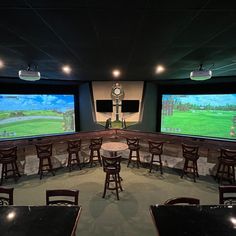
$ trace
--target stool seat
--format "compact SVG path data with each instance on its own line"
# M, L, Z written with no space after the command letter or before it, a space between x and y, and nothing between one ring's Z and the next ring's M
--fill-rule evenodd
M194 182L196 182L196 177L199 177L198 170L197 161L199 158L198 152L199 148L198 146L182 144L182 148L183 156L185 160L184 165L182 172L181 178L183 178L183 176L191 173L193 176ZM190 165L191 163L192 161L192 165Z
M101 137L97 138L95 138L90 140L90 147L89 145L90 153L90 157L89 164L90 162L90 167L92 167L94 162L94 158L98 158L97 159L101 166L102 166L101 156L100 155L100 151L102 143L102 141L103 141Z
M108 157L102 156L103 167L103 171L106 173L105 180L103 196L104 199L105 197L107 189L108 190L115 190L116 192L117 200L119 200L119 190L123 191L121 184L120 170L121 168L120 164L121 160L121 156L113 157Z
M81 140L79 139L77 140L69 140L68 143L68 149L67 147L68 155L68 162L67 167L69 167L69 171L71 171L73 166L76 165L78 165L81 171L81 165L79 155L79 153L81 149Z
M139 140L138 138L126 138L127 144L130 151L129 156L127 167L129 167L129 163L130 165L131 161L135 161L137 165L138 169L140 164L141 164L139 152L140 149ZM133 153L134 151L136 155L133 155Z
M44 171L45 172L50 172L54 176L55 174L53 170L51 159L52 155L52 145L51 143L47 143L45 144L38 144L34 145L36 146L37 155L39 159L39 167L38 174L40 175L40 179L42 179Z
M2 164L2 169L0 185L2 185L3 181L3 179L14 178L15 182L16 182L21 175L20 175L17 164L17 147L15 146L13 147L5 148L1 148L0 151L0 164Z
M150 167L149 172L151 173L153 165L153 163L158 163L160 166L160 171L162 175L163 173L163 172L161 156L163 152L163 148L164 142L150 141L149 142L149 151L151 155ZM154 157L157 156L160 158L157 160L155 160Z
M221 182L222 182L223 179L228 181L231 183L235 183L235 174L236 156L236 150L233 150L222 148L220 150L220 155L218 159L218 166L215 178L218 179L219 184Z

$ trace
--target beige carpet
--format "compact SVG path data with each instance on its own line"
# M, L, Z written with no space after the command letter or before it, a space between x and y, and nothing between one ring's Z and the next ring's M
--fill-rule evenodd
M195 184L191 179L185 178L181 179L174 169L164 169L164 175L162 176L156 171L150 174L146 168L127 168L125 163L122 164L121 175L123 179L122 184L124 191L120 193L120 201L117 201L114 193L108 193L105 199L102 198L105 174L103 172L102 168L98 166L93 168L86 167L81 170L77 169L69 173L66 167L57 171L54 177L49 174L41 180L36 175L22 177L17 184L10 180L3 184L15 187L14 196L14 201L15 205L45 205L45 189L65 188L80 189L79 203L82 207L82 211L77 230L77 235L84 236L88 235L111 236L115 235L140 236L146 235L151 236L157 235L149 211L150 204L162 204L166 199L181 196L187 196L199 198L202 204L218 204L218 184L209 176L200 177Z

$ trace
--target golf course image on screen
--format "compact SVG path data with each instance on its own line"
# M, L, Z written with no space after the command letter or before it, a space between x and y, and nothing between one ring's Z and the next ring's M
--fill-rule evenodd
M200 136L217 138L230 139L236 139L236 94L227 94L183 95L176 95L164 94L162 96L161 131L167 133Z
M48 135L53 134L57 134L71 132L75 132L74 95L58 95L50 94L34 95L24 94L26 95L18 94L0 94L0 139L16 138L28 136Z

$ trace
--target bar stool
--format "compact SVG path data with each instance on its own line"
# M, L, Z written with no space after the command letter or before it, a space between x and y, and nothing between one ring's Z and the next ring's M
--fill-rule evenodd
M140 164L141 164L140 160L139 149L140 151L139 139L137 138L126 138L128 147L130 151L129 156L129 158L127 166L128 168L130 163L133 159L135 159L138 169ZM137 155L133 155L133 152L137 153L135 154Z
M5 148L1 148L0 151L0 164L2 164L2 169L0 185L2 185L3 181L3 179L14 178L16 182L21 175L20 175L16 161L17 161L17 147L15 146L13 147Z
M222 182L223 179L225 179L231 182L231 183L235 183L235 168L234 168L236 164L236 150L233 150L222 148L221 147L220 152L219 163L216 174L216 178L218 178L218 182Z
M52 161L51 163L52 151L52 144L50 143L46 143L48 144L38 144L34 145L36 146L37 155L39 159L39 167L38 174L40 174L40 179L42 179L43 173L43 172L48 171L46 172L51 172L54 177L55 173L53 172Z
M155 164L155 162L160 164L160 170L161 174L163 174L162 165L162 163L161 156L163 152L163 148L164 142L148 141L149 145L149 151L151 154L150 168L149 172L151 173L153 165L154 162ZM154 158L156 154L159 158L159 160L155 160Z
M92 167L94 162L94 158L97 158L99 163L100 163L101 167L102 165L101 157L100 155L100 151L102 143L102 141L103 141L101 137L97 138L94 138L90 140L90 147L89 145L90 153L90 157L89 164L90 162L90 167ZM96 151L96 155L95 153Z
M121 160L121 156L113 157L108 157L102 156L103 168L103 170L106 174L104 187L103 198L105 198L106 192L108 190L114 190L116 191L116 195L118 201L119 199L119 190L123 191L121 184L120 170L121 168L120 164ZM113 187L112 185L113 183Z
M181 177L182 179L185 173L186 174L191 173L191 169L193 171L192 174L193 174L194 182L196 182L196 177L199 177L197 163L197 159L198 161L199 157L198 153L199 147L197 146L182 144L182 148L183 156L185 160L185 161ZM192 162L192 165L189 165L190 162Z
M71 171L72 170L72 166L76 164L79 166L79 167L81 171L81 164L80 162L79 153L81 149L81 140L79 139L77 140L70 140L67 142L68 146L67 150L68 152L68 162L67 167L69 167L69 171Z

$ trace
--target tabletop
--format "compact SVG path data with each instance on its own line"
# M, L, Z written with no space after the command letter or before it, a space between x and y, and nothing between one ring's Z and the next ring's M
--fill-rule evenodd
M157 205L155 206L150 206L151 214L159 236L227 236L236 235L236 205L215 205L189 206L171 205L169 206Z
M128 149L128 145L126 143L118 142L105 142L107 143L103 143L101 147L102 149L106 151L113 152L123 151L127 149Z
M78 221L80 215L81 207L77 206L0 206L0 235L5 236L65 236L69 236L73 235L77 225Z

